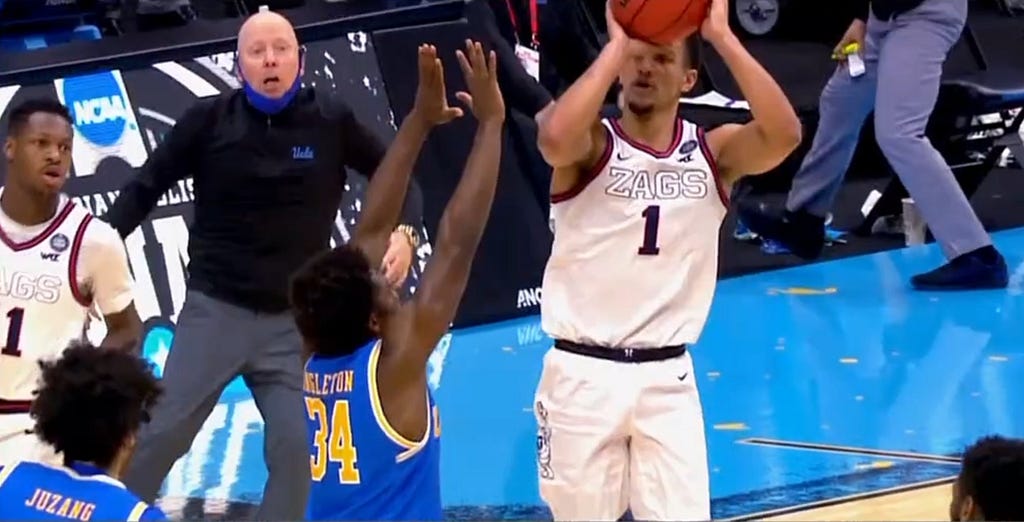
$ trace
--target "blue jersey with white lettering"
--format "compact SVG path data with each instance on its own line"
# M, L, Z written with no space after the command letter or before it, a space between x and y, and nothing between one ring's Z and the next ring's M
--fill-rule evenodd
M385 418L377 387L377 365L381 352L380 343L374 340L350 355L339 357L312 356L306 364L304 380L305 407L307 416L312 484L306 517L311 520L442 520L440 492L440 425L437 407L428 389L423 390L427 397L427 428L420 441L410 441L393 429Z
M161 510L142 501L134 494L127 490L123 484L96 467L81 463L74 463L69 467L61 467L32 462L18 462L0 468L0 520L75 520L85 522L91 520L124 520L129 521L168 520Z

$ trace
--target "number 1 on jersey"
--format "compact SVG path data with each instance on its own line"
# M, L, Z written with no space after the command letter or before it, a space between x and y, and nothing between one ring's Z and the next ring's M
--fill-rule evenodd
M643 243L638 249L638 254L651 256L659 254L660 250L658 246L658 233L660 214L660 206L656 205L650 205L641 214L645 221Z
M6 313L8 321L7 337L5 344L0 350L0 354L16 357L20 357L21 353L19 348L20 340L20 333L25 312L23 308L13 308Z

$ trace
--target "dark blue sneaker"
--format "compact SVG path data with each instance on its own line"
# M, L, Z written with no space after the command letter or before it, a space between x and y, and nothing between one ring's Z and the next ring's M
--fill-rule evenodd
M960 255L937 269L921 274L916 275L911 278L911 283L914 288L920 290L954 290L997 289L1006 288L1008 284L1008 270L1004 257L990 246Z
M765 210L761 206L752 203L746 204L741 203L737 209L739 219L752 231L756 233L761 237L778 243L793 254L805 260L812 260L821 256L825 242L825 218L800 210L794 212L786 211L780 215L775 215Z

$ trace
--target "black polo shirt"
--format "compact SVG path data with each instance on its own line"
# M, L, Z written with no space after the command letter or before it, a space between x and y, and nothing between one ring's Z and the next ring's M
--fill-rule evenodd
M287 108L271 117L254 109L240 90L200 101L185 113L137 175L124 187L105 218L125 237L132 232L153 208L160 196L181 179L192 174L195 192L194 215L189 244L189 287L252 310L275 312L287 309L288 277L310 257L329 247L332 229L346 183L346 166L370 177L383 157L385 145L369 130L358 122L347 105L312 89L302 89ZM402 220L419 230L420 195L410 189Z

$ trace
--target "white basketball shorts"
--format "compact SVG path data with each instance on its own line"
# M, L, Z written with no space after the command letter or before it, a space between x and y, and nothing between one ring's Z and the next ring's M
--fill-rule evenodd
M540 492L556 520L615 521L629 508L635 520L710 520L710 499L707 455L703 416L690 353L660 362L624 363L579 355L553 348L545 355L542 375L536 394L534 406L538 424L538 467Z

